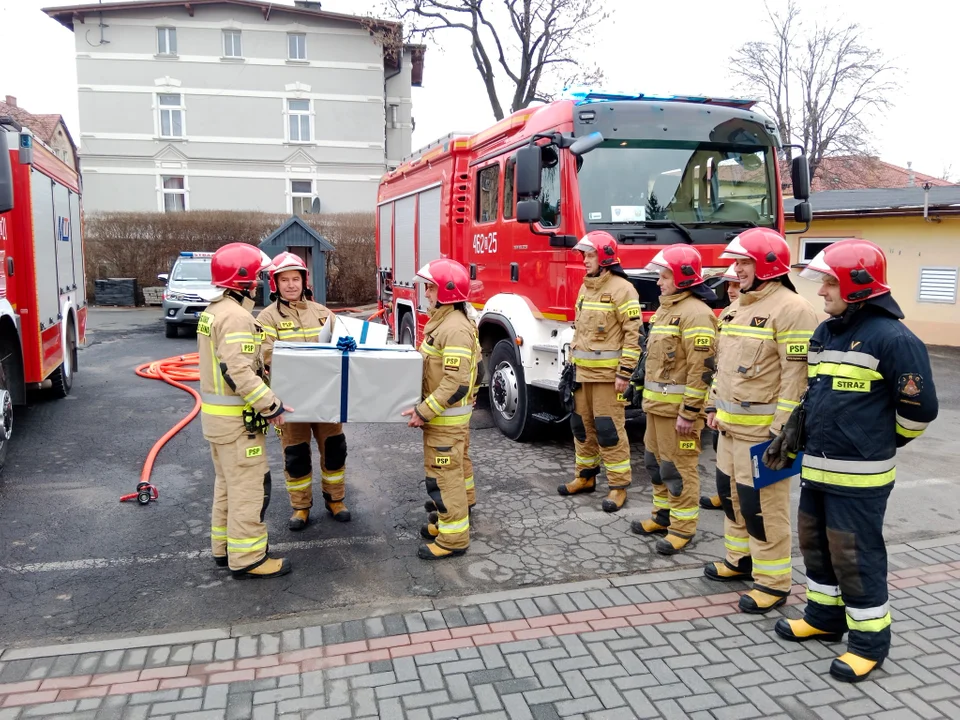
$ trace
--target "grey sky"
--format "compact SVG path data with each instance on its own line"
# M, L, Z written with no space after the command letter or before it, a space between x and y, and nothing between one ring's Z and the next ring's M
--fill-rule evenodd
M866 0L846 0L828 5L815 2L801 3L809 23L818 18L855 19L868 28L873 44L883 48L901 69L901 87L890 110L871 124L880 158L904 167L911 160L915 170L938 176L951 165L954 181L960 180L960 142L950 129L957 126L958 95L950 86L956 65L957 29L960 25L960 4L952 0L931 0L914 6L877 3ZM590 58L605 67L608 87L618 90L678 94L744 95L737 90L726 60L741 42L763 38L765 12L762 0L740 0L736 4L704 0L641 2L634 0L606 0L616 19L601 30ZM20 105L35 113L63 113L75 138L79 135L74 48L71 33L39 11L44 6L74 4L57 0L0 0L0 95L17 95ZM448 132L480 130L494 121L488 101L470 55L467 34L450 31L436 36L442 47L428 47L423 88L414 90L414 149ZM361 14L379 6L376 0L323 0L324 10ZM773 7L785 6L785 0L770 0Z

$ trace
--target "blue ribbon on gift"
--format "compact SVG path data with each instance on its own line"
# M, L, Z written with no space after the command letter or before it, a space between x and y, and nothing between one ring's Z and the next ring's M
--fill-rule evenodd
M349 390L349 353L357 350L357 344L353 337L349 336L338 338L336 348L342 352L341 379L341 392L340 423L347 422L347 414Z

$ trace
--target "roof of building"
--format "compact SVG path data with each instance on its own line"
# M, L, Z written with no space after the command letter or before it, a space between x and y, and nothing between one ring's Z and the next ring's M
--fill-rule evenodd
M57 114L33 114L18 105L15 98L6 95L6 101L0 101L0 116L10 116L22 126L28 128L34 136L50 146L58 127L62 124L66 136L72 147L76 150L76 146L61 115Z
M874 157L858 156L832 156L823 158L811 185L812 192L840 190L920 187L927 183L933 186L950 186L954 184L949 181L916 171L910 167L904 168ZM782 183L786 195L792 187L790 180L789 168L784 168Z
M397 43L388 42L395 47L400 47L401 23L382 19L322 11L319 2L307 2L295 0L296 5L284 5L263 0L123 0L118 2L90 3L44 8L43 12L72 31L76 22L84 23L88 14L127 10L141 11L174 8L182 8L192 18L198 6L225 4L248 7L260 10L265 20L269 20L273 13L285 13L305 17L357 23L374 33L385 34L397 38ZM427 46L420 44L404 44L403 48L410 51L412 56L412 84L419 87L422 83L424 54ZM399 67L395 52L387 50L384 55L387 62L391 67Z
M960 214L960 185L931 186L926 194L923 187L840 190L817 192L811 194L810 201L815 221L816 217L863 215L899 215L922 214L925 202L925 193L928 212ZM791 216L794 207L799 201L792 198L784 199L784 211Z

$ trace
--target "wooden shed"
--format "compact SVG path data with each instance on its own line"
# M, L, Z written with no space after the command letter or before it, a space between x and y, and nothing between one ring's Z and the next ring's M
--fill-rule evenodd
M300 218L293 215L259 245L260 249L272 258L283 252L290 252L302 258L307 266L307 285L312 288L315 302L326 304L326 284L327 253L334 250L333 245Z

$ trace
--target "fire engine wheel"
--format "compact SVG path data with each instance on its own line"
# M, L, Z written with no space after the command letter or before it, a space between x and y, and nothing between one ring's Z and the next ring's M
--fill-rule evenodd
M12 398L8 388L7 378L5 368L0 364L0 424L0 458L0 469L2 469L5 463L10 439L12 438L13 432L14 412Z
M66 346L64 348L64 359L60 366L51 374L50 379L52 383L52 393L57 398L64 398L68 396L72 388L74 371L74 360L76 356L76 333L74 324L71 320L67 330Z
M494 422L503 435L510 439L520 441L527 439L531 435L534 424L529 412L529 398L522 365L517 361L514 343L504 338L494 346L490 361L491 372L489 389L491 412Z
M416 332L415 322L412 313L406 313L401 320L399 332L399 344L406 345L416 346L415 340Z

